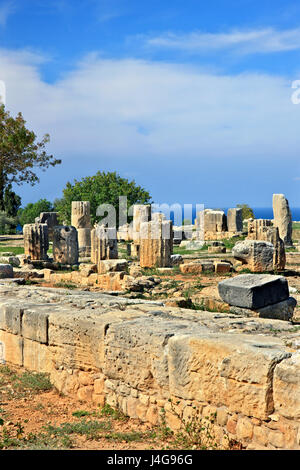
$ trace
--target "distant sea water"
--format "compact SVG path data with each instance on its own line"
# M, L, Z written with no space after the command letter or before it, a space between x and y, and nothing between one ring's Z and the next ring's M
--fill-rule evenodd
M259 207L261 208L252 208L256 219L273 219L273 211L272 207L263 208ZM300 221L300 208L290 208L292 215L293 222L294 221ZM193 223L196 217L196 209L194 206L192 211L192 215ZM190 220L190 215L188 214L184 214L183 212L183 219L185 218ZM173 222L174 222L174 215L171 211L170 217ZM222 208L222 209L227 215L228 208ZM208 207L204 206L206 207L204 208L210 208Z

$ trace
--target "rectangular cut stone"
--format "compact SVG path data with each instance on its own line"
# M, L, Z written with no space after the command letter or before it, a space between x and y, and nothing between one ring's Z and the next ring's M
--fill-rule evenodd
M223 301L224 301L230 305L252 309L257 309L280 302L289 298L289 290L287 280L282 276L255 274L247 274L241 275L222 281L218 284L218 288L219 294Z
M0 342L2 345L1 349L2 351L2 364L7 362L19 366L23 366L23 337L9 333L5 331L0 330Z
M16 305L17 306L11 305L2 305L0 309L0 329L12 334L20 335L22 330L22 315L23 311L21 307Z
M300 420L300 354L298 351L290 358L282 362L276 366L274 373L273 391L274 397L275 413L278 412L287 419L294 419L298 421Z
M227 216L227 221L228 231L231 232L242 232L243 230L243 226L242 209L240 208L230 208L232 209L228 209Z
M52 355L50 348L45 345L38 342L34 341L24 338L23 355L23 365L27 370L36 371L43 373L51 373L53 368Z
M35 311L30 309L25 311L22 318L22 333L25 338L42 343L47 344L48 340L48 318L49 312L45 312L40 308Z
M168 345L170 395L187 400L212 403L216 406L227 406L231 413L242 413L247 416L265 419L273 412L274 406L272 394L272 372L276 364L290 355L282 351L282 342L274 338L263 338L259 336L246 337L245 335L210 334L201 337L195 335L187 336L175 336L170 339Z

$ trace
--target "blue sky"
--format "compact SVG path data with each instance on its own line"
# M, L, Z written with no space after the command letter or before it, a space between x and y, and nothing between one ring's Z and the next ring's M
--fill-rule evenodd
M232 207L241 202L256 207L271 206L273 193L284 193L293 207L300 207L300 131L300 104L292 103L292 83L300 78L300 3L295 1L217 0L213 2L197 0L147 0L2 0L0 4L0 79L6 84L6 105L13 115L21 110L28 124L40 136L48 132L52 138L47 150L63 160L63 164L41 174L41 183L33 187L26 185L15 188L25 204L45 197L50 200L61 196L66 182L93 174L98 170L115 171L148 189L156 203L203 203L208 207Z

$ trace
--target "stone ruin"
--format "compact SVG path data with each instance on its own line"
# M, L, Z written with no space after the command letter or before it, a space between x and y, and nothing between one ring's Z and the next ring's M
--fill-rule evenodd
M49 372L52 382L61 393L103 405L105 403L119 408L127 415L152 424L159 424L159 408L165 407L168 426L175 430L181 427L168 402L175 396L177 411L182 419L188 419L195 408L203 414L216 413L216 426L219 433L229 432L230 438L239 439L246 448L300 448L300 396L299 389L300 365L297 338L290 322L297 301L291 296L285 277L262 274L249 274L232 277L218 283L219 296L231 309L225 314L180 308L169 307L163 302L109 296L100 292L74 291L70 307L70 296L62 292L25 286L19 291L14 287L0 286L4 298L0 304L0 360L40 372ZM90 251L91 263L79 265L81 270L60 274L45 268L45 280L59 280L61 275L84 286L107 285L107 290L125 289L130 277L126 272L127 260L118 259L117 229L98 225L91 229L89 246L86 235L79 251L79 230L89 229L89 204L76 202L72 208L72 226L53 225L53 261L62 264L77 265L80 253L86 255ZM134 243L139 256L140 268L167 268L172 266L173 234L172 223L161 214L148 215L149 208L135 211L134 225L137 233ZM248 239L234 247L234 255L245 261L252 270L271 270L282 265L283 240L279 234L279 226L267 221L250 221ZM24 226L24 254L34 260L48 260L49 228L47 224L36 223ZM214 261L204 260L179 265L182 273L229 273L232 269L232 263L222 261L223 243L215 241L211 245L210 253L221 256ZM240 210L231 209L226 215L215 211L207 211L209 234L240 233L241 225ZM279 332L277 336L271 335L271 328ZM86 278L80 276L85 272Z
M83 257L89 257L91 254L91 230L90 207L90 201L72 201L71 225L77 229L78 237L79 256Z
M59 225L58 220L58 213L56 212L44 212L40 213L40 216L35 219L35 223L42 224L47 224L48 228L48 235L49 241L53 241L53 228L58 225Z
M209 241L213 240L215 241L236 236L242 235L243 229L242 208L230 208L227 212L227 217L225 212L221 210L205 209L204 214L201 212L198 213L195 222L195 224L198 230L200 229L202 224L204 224L204 240Z

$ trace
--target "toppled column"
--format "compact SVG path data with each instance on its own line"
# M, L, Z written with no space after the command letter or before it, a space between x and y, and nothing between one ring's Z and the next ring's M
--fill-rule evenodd
M78 236L79 254L82 256L90 256L91 252L91 231L90 208L90 201L72 201L71 225L75 227L78 232Z
M35 224L25 224L23 228L24 240L24 252L25 256L30 256L31 260L48 260L47 252L49 248L48 228L48 224L41 224L37 223Z
M133 210L133 244L131 248L131 252L132 256L139 257L140 253L140 229L142 223L150 221L151 217L151 205L134 205Z
M55 226L53 232L53 257L54 261L63 264L68 264L73 265L78 263L79 250L78 243L78 236L76 228L72 226Z
M171 257L173 246L173 235L172 222L164 219L156 215L153 221L142 223L140 227L140 267L171 267Z
M293 245L292 240L292 217L288 201L283 194L273 194L273 206L274 222L274 226L278 227L279 231L279 236L283 241L286 247L290 247Z
M91 261L98 266L98 272L102 272L99 268L101 260L118 259L117 233L115 228L107 228L103 225L97 225L91 232Z
M228 232L235 232L233 233L242 232L243 230L243 224L242 209L240 208L229 208L227 214L227 224Z
M48 226L48 235L49 241L53 241L53 228L58 225L59 225L58 220L58 213L56 212L44 212L40 213L40 216L35 219L35 223L47 224Z

